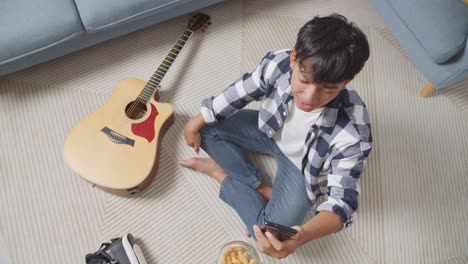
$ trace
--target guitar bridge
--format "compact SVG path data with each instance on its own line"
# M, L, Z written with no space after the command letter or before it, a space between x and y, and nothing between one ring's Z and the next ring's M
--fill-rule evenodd
M123 135L118 133L107 127L104 127L104 128L100 130L105 134L106 134L109 139L113 142L117 144L125 144L129 145L133 147L134 145L134 140L127 137Z

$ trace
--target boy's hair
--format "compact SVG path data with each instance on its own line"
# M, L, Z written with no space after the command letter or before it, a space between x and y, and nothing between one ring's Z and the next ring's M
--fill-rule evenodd
M337 14L333 14L326 17L321 17L317 16L308 22L300 29L295 46L296 54L296 60L299 60L299 66L302 71L316 83L336 83L348 80L352 80L356 74L360 72L369 57L369 46L366 35L353 23L348 21L344 16Z

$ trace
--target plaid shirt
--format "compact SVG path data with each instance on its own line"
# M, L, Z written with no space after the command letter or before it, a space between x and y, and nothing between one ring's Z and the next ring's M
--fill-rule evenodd
M313 205L321 201L315 212L328 211L339 214L345 228L351 225L357 216L358 198L360 192L359 179L372 147L372 140L369 113L356 91L346 87L326 106L315 124L311 126L305 140L303 149L302 172L305 176L307 193ZM270 138L279 130L284 123L288 114L288 104L294 103L290 83L292 71L290 67L290 50L281 50L276 52L269 52L253 72L244 74L242 78L232 84L216 97L211 97L202 101L201 112L206 123L210 124L229 117L241 109L253 100L262 101L259 113L258 125L260 130Z

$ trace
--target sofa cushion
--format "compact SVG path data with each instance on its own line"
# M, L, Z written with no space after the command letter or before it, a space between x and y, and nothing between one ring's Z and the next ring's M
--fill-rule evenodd
M23 0L2 0L0 3L0 30L1 34L0 41L0 64L4 64L10 61L29 55L73 38L84 32L73 0L43 0L39 1Z
M77 8L86 31L89 32L95 32L107 29L112 27L148 16L154 15L155 13L159 13L189 1L190 0L107 0L75 0Z
M401 0L386 0L394 11L404 23L407 28L414 36L424 48L434 62L440 64L445 62L457 54L465 47L465 43L468 32L468 6L461 1L457 0L419 0L415 1Z

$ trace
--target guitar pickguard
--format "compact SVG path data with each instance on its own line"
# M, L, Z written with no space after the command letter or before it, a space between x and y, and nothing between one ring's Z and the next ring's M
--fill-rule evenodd
M144 138L148 140L148 142L152 142L155 136L155 133L154 122L158 113L157 109L156 108L153 104L149 104L151 105L151 112L149 117L144 121L140 123L132 124L131 128L132 132L136 135Z

